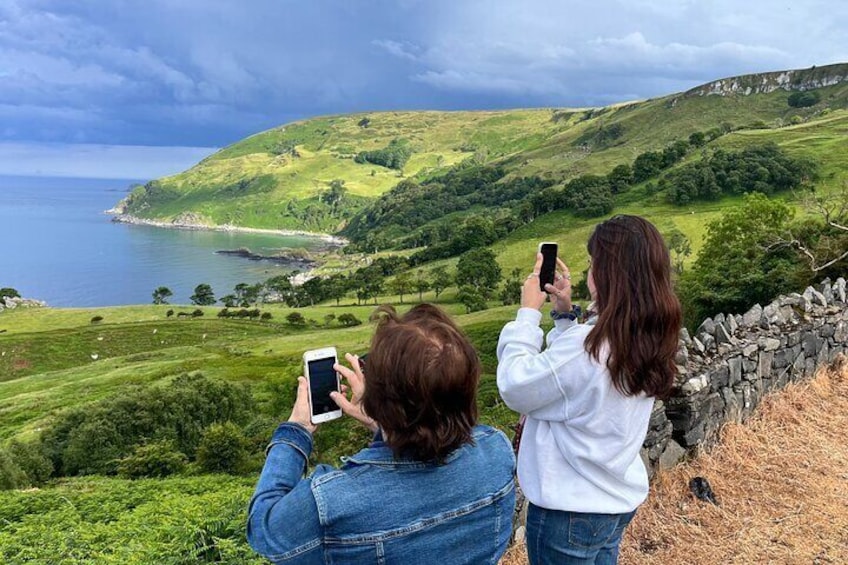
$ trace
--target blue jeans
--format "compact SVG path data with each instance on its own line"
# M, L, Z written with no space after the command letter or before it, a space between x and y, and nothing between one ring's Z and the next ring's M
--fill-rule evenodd
M527 546L530 565L613 565L617 563L619 548L623 533L635 514L635 511L623 514L597 514L550 510L538 507L530 503L527 518Z

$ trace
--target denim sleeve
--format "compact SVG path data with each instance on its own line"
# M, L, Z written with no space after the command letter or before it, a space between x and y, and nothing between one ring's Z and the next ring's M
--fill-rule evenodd
M279 561L297 558L296 563L322 563L321 528L317 506L310 487L311 480L303 477L308 457L313 447L312 436L304 427L293 423L283 423L277 428L266 451L267 457L254 494L251 499L248 510L247 538L250 545L256 552L275 561Z

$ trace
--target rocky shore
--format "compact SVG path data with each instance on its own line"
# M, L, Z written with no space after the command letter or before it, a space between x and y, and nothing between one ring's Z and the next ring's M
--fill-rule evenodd
M267 261L281 264L301 269L310 269L318 263L308 255L308 253L295 250L286 249L282 249L272 254L262 254L256 253L247 248L243 247L242 248L231 250L219 250L214 253L224 255L235 256L255 261Z
M46 302L33 299L29 299L17 297L0 297L0 313L4 310L10 310L20 308L48 307Z
M142 218L125 213L119 208L113 208L104 212L111 215L113 222L120 223L149 226L169 229L200 230L247 233L267 234L285 236L301 236L317 238L325 241L329 248L342 247L348 243L346 239L327 234L296 230L264 229L239 226L228 224L210 224L197 214L185 213L179 215L169 222Z

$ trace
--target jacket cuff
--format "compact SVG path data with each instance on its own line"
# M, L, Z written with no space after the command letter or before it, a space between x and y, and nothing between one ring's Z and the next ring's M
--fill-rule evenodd
M534 326L539 326L542 318L542 313L538 310L531 308L525 308L521 307L518 311L516 318L516 321L530 324Z
M307 462L313 448L313 441L312 434L302 425L292 422L285 422L280 424L273 434L270 442L265 450L266 456L275 446L282 445L287 445L298 451Z

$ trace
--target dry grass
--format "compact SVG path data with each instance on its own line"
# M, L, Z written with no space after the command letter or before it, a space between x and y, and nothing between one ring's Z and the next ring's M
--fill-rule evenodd
M821 372L812 380L791 386L766 398L755 416L743 425L731 424L724 427L720 444L709 453L660 475L653 481L649 497L626 532L619 561L623 565L660 564L848 564L848 445L844 439L848 426L848 365L844 358L839 365ZM701 502L689 493L688 482L694 476L707 477L722 506ZM507 554L500 565L515 565L527 563L524 546L515 546Z

